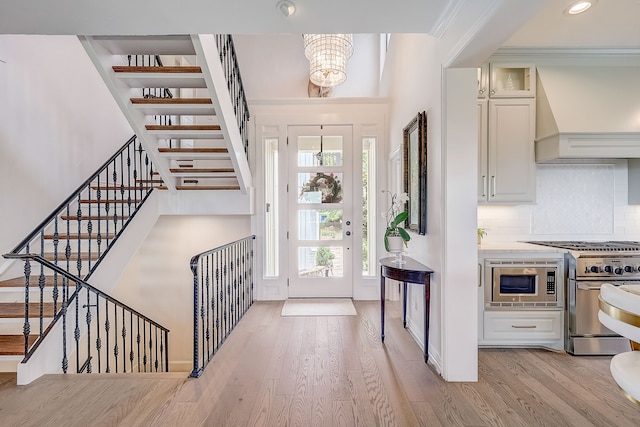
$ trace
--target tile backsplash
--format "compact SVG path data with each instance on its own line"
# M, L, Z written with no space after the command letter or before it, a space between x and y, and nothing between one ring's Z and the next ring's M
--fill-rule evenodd
M597 164L537 164L536 205L500 206L478 206L478 226L487 229L486 241L529 240L640 240L640 206L628 206L627 201L627 162L623 160L614 160L610 162Z

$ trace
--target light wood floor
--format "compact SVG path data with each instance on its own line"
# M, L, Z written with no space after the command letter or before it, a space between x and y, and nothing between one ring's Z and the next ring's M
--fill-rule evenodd
M183 374L84 375L46 376L27 386L17 387L13 375L0 375L0 426L13 426L358 426L640 426L640 409L623 396L609 375L609 357L576 357L542 350L520 349L481 350L479 356L480 377L478 383L446 383L422 361L422 352L401 325L397 304L390 304L385 346L379 342L379 305L373 302L355 302L359 316L329 317L280 317L281 302L258 302L252 307L228 339L200 379L186 379Z

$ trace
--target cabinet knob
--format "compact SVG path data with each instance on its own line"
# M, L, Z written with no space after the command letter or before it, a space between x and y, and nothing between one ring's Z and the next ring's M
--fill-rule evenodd
M491 90L490 92L493 96L495 94L495 90Z

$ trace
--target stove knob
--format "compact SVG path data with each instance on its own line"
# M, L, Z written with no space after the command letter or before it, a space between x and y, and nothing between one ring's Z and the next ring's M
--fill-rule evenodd
M625 266L624 269L625 272L630 273L634 272L634 267L630 266Z
M604 267L604 271L608 273L612 273L612 267L607 265L607 266Z
M619 267L616 267L614 271L615 274L618 275L622 275L624 271L623 268Z
M589 269L590 272L595 273L599 273L600 271L599 267L597 266L591 266Z

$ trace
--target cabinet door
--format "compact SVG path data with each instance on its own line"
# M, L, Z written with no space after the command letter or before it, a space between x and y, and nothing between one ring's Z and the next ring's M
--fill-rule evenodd
M488 168L488 125L487 121L488 117L488 101L484 100L479 100L477 109L478 119L478 201L486 202L488 197L488 187L489 183Z
M489 79L488 74L489 72L489 68L488 64L484 64L480 67L478 67L477 71L478 99L483 99L487 97L489 91L488 89L489 83Z
M536 67L532 64L490 63L490 97L535 97L536 81Z
M535 99L498 99L489 101L488 163L489 179L488 202L533 202L535 198L535 152L534 148L535 126Z

